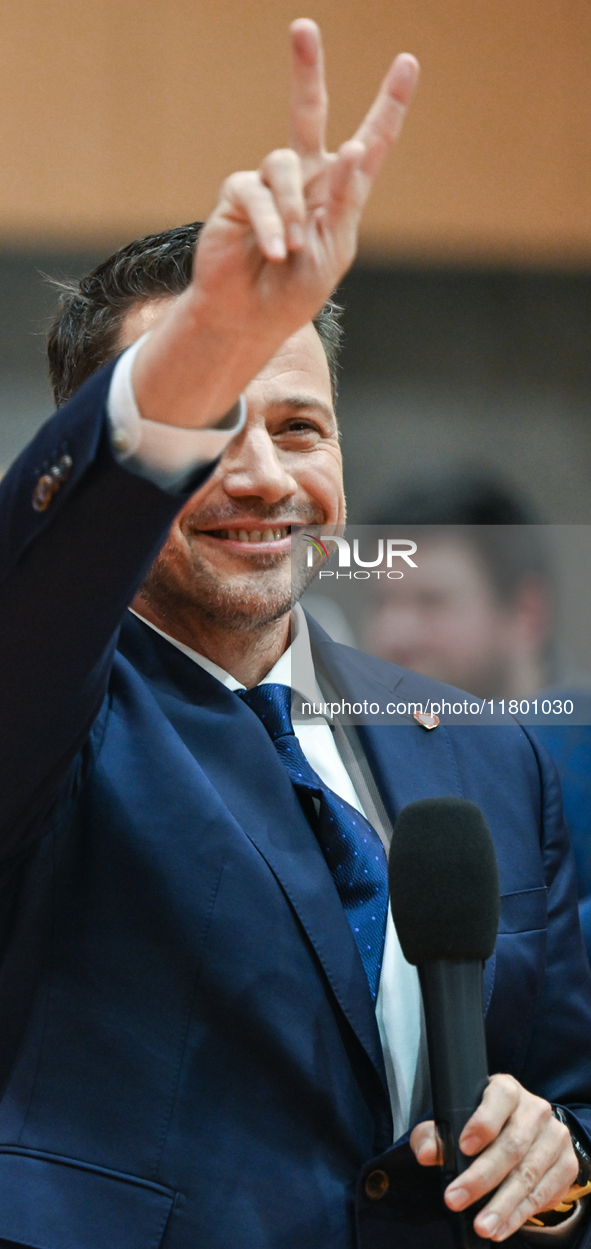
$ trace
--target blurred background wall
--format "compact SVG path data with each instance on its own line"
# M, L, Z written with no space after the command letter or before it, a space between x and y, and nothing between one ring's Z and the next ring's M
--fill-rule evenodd
M544 518L555 523L591 523L591 387L591 71L591 5L585 0L318 0L308 12L324 28L332 109L329 139L334 145L350 135L369 103L394 51L415 51L423 66L423 82L398 151L382 174L365 219L359 264L343 285L347 335L340 404L352 521L375 519L380 497L417 472L468 462L496 469L532 495ZM0 466L6 466L51 407L43 360L43 329L53 300L40 274L75 275L134 235L208 215L223 177L235 168L254 166L269 148L286 143L287 71L285 25L303 11L287 0L166 0L52 0L4 0L0 77Z

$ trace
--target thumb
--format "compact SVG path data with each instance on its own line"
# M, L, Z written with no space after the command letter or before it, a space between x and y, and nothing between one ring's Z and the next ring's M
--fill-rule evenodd
M425 1166L442 1165L442 1155L441 1144L433 1121L428 1121L416 1125L411 1134L409 1143L420 1165Z

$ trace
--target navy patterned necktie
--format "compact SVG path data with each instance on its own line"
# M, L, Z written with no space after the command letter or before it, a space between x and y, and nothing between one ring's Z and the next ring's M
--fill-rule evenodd
M296 791L316 798L319 803L318 815L310 820L331 873L361 956L373 998L377 996L384 944L388 902L387 859L380 838L364 816L330 789L309 764L294 732L291 720L291 689L286 685L267 683L248 690L239 691L240 696L258 716L271 737ZM313 804L306 803L307 810Z

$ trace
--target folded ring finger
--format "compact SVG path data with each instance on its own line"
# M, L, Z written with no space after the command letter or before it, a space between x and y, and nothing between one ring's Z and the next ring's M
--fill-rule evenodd
M278 149L269 154L261 165L261 177L263 182L271 191L278 211L284 224L288 248L293 251L303 246L306 213L301 162L297 154L291 149Z
M270 260L283 260L286 256L286 249L284 225L272 192L262 181L259 173L249 171L231 176L224 185L222 197L222 208L229 216L247 221L254 233L261 252Z

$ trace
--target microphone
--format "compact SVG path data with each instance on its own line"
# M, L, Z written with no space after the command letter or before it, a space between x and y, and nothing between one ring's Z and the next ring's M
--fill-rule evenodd
M417 966L423 996L435 1123L442 1142L444 1188L473 1161L462 1153L458 1143L462 1128L480 1103L488 1078L482 987L483 962L492 954L496 939L500 906L498 871L493 843L481 810L474 804L458 797L417 800L403 808L396 823L389 855L389 878L392 915L406 961ZM473 1219L482 1201L461 1212L446 1211L453 1224L455 1240L460 1249L482 1249L483 1241L473 1229Z

